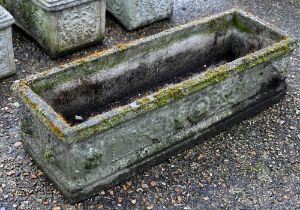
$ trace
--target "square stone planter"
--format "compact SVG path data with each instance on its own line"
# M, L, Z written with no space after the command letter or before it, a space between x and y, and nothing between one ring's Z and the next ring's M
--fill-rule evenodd
M70 51L76 50L85 46L100 42L104 38L105 30L105 16L106 4L105 0L0 0L0 3L11 12L16 21L16 24L32 37L53 57L65 54Z
M12 38L11 26L14 22L13 18L4 8L0 6L0 79L10 76L14 74L15 74L16 70L13 51Z
M128 44L120 44L113 48L105 51L17 82L12 87L22 103L22 136L25 147L45 173L72 203L87 198L108 187L114 185L144 169L167 158L172 154L187 148L219 132L230 125L256 113L276 102L284 96L286 88L285 75L288 67L282 59L289 56L295 47L296 42L274 28L270 27L254 17L241 11L231 10L219 15L195 21Z
M107 3L107 10L121 22L126 29L131 30L162 20L168 18L172 15L173 9L173 0L125 0L127 1L121 0L108 0Z

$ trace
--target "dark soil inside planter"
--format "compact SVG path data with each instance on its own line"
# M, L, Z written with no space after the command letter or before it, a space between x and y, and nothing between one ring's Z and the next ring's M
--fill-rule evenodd
M44 97L51 106L65 118L72 126L81 123L91 117L105 112L117 107L131 103L137 99L152 93L167 85L181 82L202 72L209 68L212 69L225 63L230 62L249 53L253 52L260 49L266 45L263 41L263 37L258 37L235 31L233 32L217 32L209 36L202 39L198 37L191 37L183 41L153 52L132 58L130 58L116 68L105 71L100 71L93 75L85 76L71 82L62 85L44 94Z

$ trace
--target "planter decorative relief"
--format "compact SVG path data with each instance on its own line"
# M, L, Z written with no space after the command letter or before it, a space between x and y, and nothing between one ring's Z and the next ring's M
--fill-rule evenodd
M60 55L87 45L99 42L104 38L105 30L105 16L106 4L105 0L0 0L3 4L12 14L16 20L16 24L25 31L37 41L52 57L56 57Z
M286 91L285 74L286 68L281 60L292 52L296 45L295 41L252 16L240 11L231 10L216 16L198 20L128 44L124 44L66 65L15 83L13 89L20 99L22 106L22 136L24 144L29 152L45 173L72 202L84 199L135 174L139 171L165 159L171 155L219 132L226 127L258 112L282 98Z
M12 38L11 26L14 22L13 18L4 8L0 6L0 79L15 74L16 70L13 51Z
M173 0L126 0L128 1L120 0L108 0L107 3L107 10L117 18L126 28L126 29L131 30L168 18L172 15L173 7Z

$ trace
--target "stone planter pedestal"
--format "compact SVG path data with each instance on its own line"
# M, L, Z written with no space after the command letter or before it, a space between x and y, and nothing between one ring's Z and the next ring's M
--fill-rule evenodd
M16 24L31 36L53 57L57 57L70 51L73 51L82 47L100 42L104 38L105 28L105 16L106 4L105 0L0 0L6 9L11 12L16 21Z
M204 140L239 121L260 111L281 99L286 92L285 74L287 69L287 65L277 65L284 57L288 57L293 51L297 43L276 29L241 11L230 10L219 15L199 20L173 28L155 35L126 44L118 45L108 50L48 71L14 83L13 89L18 96L22 105L22 138L25 147L45 173L70 200L74 202L87 198L167 158L176 153Z
M119 20L123 24L126 29L131 30L168 18L172 15L173 7L173 0L107 0L107 10Z
M12 38L11 26L14 22L13 18L4 8L0 6L0 79L3 78L10 76L14 74L15 74L16 70L13 51Z

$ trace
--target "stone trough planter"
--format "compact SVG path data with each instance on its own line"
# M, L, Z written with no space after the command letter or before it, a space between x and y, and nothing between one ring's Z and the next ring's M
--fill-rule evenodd
M14 22L13 18L4 8L0 6L0 79L13 75L16 71L13 49L12 40L11 26Z
M0 0L0 4L4 6L12 14L16 21L16 24L32 37L53 57L55 57L88 45L94 44L99 42L104 38L105 30L105 16L106 4L105 0Z
M168 18L172 15L173 9L173 0L125 0L127 1L121 0L107 0L107 10L120 21L127 30L132 30L152 23Z
M20 99L22 106L22 136L25 147L45 173L72 203L87 198L108 187L114 185L144 169L167 158L172 154L191 146L219 132L224 128L262 110L282 98L286 90L285 73L287 69L281 60L292 52L296 45L295 41L273 28L266 25L255 18L240 11L231 10L216 16L198 20L128 44L120 44L111 49L17 82L13 85L13 89ZM277 68L279 63L282 68Z

